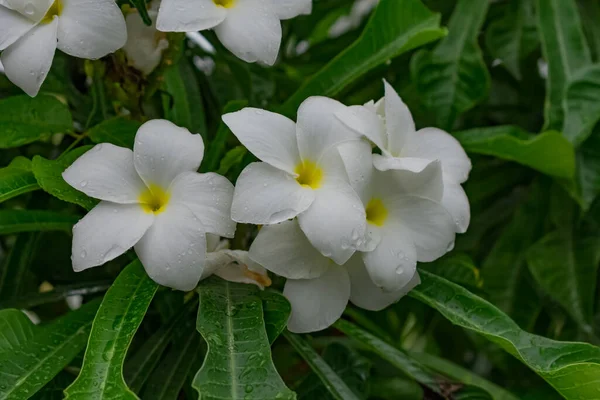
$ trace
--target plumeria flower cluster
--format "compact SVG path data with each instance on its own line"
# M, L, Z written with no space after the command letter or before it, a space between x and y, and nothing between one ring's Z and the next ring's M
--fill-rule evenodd
M296 122L278 114L251 108L225 115L223 119L240 141L261 161L249 165L241 174L236 185L232 206L232 218L237 222L263 225L249 251L249 258L286 279L284 293L293 306L288 328L295 332L310 332L327 328L340 317L349 301L364 309L379 310L397 301L419 282L416 264L435 260L453 248L456 232L463 232L468 225L469 205L460 185L467 178L471 164L460 144L447 133L433 128L417 131L408 108L387 82L385 99L362 106L347 107L337 101L320 97L309 98L300 106ZM373 154L372 145L378 146L382 154Z

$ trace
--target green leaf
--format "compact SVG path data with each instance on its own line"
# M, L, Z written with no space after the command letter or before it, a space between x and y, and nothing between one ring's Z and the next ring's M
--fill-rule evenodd
M586 42L576 4L574 0L536 0L538 20L538 27L541 37L543 54L548 64L548 77L546 81L545 125L543 130L562 130L564 114L563 107L564 96L568 81L580 70L588 66L592 63L590 52Z
M24 293L24 281L29 271L29 268L35 256L40 240L40 233L21 233L17 238L8 256L5 260L0 277L0 301L4 301L8 299L12 299Z
M136 395L127 387L123 377L123 363L131 341L141 322L157 289L158 285L148 277L139 261L134 261L125 268L120 274L106 294L94 322L85 354L82 369L76 381L65 391L67 399L73 400L82 399L88 400L99 399L137 399Z
M526 365L543 378L567 399L589 399L597 397L597 383L600 376L600 348L585 343L561 342L530 334L520 329L518 325L505 314L488 302L474 295L465 289L442 278L421 270L420 274L422 283L410 292L410 296L436 309L445 317L455 324L480 334L501 347Z
M0 169L0 202L2 202L19 195L39 189L37 182L31 170L31 161L22 157L15 157L8 166Z
M495 243L483 263L482 272L484 283L484 288L492 302L510 316L524 329L531 329L539 313L541 305L533 287L531 277L527 269L526 252L543 233L545 219L548 213L548 194L539 183L534 183L527 198L521 203Z
M5 309L0 311L0 354L10 352L13 354L22 346L27 342L33 338L35 326L22 311L14 309Z
M33 98L26 96L15 96L0 101L0 135L0 148L8 148L17 147L40 140L47 139L53 134L66 132L73 130L73 123L68 106L51 96L41 95Z
M430 389L434 392L440 394L442 393L439 384L439 377L417 362L408 357L404 352L386 343L380 339L347 321L339 319L333 326L357 342L365 346L371 351L397 368L405 374Z
M65 388L69 386L74 379L73 375L65 371L62 371L56 376L30 399L35 400L63 400L64 396L64 392Z
M89 150L92 146L85 146L73 150L67 153L62 157L56 160L48 160L40 156L34 156L32 163L32 169L39 186L48 193L61 200L79 205L87 210L91 210L94 206L98 204L98 200L89 197L71 186L63 179L62 174L72 163Z
M520 64L522 60L536 49L539 44L539 40L534 13L534 7L533 0L511 0L508 4L504 5L501 17L493 21L486 30L486 46L491 56L502 61L502 65L518 80L522 79Z
M152 21L148 13L146 5L146 0L129 0L132 6L136 8L139 14L143 21L147 26L151 26L152 25Z
M182 336L168 353L164 359L154 371L147 385L142 398L145 400L168 400L177 399L189 373L200 355L201 341L200 336L197 331L193 319L188 319L185 323Z
M245 149L243 146L239 146L229 151L223 159L226 149L228 140L232 135L231 131L224 122L221 121L215 138L210 143L206 152L204 160L201 166L201 172L214 172L218 169L220 171L224 169L228 170L238 159L239 155L241 152L240 148ZM223 108L223 115L233 112L239 111L247 105L247 101L231 101ZM225 173L218 172L223 175ZM233 152L233 155L229 155Z
M359 354L354 350L341 344L333 342L323 350L322 358L325 363L330 366L334 373L339 376L359 399L366 399L367 385L370 377L371 363L369 360ZM318 399L327 400L333 398L317 375L314 372L303 380L297 390L299 400L307 400Z
M424 104L430 111L435 121L435 125L446 130L450 130L459 115L475 106L487 97L490 85L490 77L477 42L477 38L487 12L489 2L485 1L459 0L456 6L449 23L449 34L432 50L421 50L413 56L410 67L412 80L415 84Z
M31 339L20 345L17 350L0 353L0 399L27 399L39 390L75 358L83 349L87 342L93 319L99 306L99 301L92 301L76 311L71 312L48 325L34 330L34 335Z
M51 292L37 293L30 293L11 299L0 302L0 309L7 308L29 309L35 307L47 304L63 301L70 296L79 295L91 295L104 292L110 287L110 283L104 282L80 282L74 284L56 287Z
M600 260L600 239L597 231L586 232L581 228L576 228L572 223L561 227L557 230L548 234L527 251L527 260L530 270L538 283L546 292L552 298L562 305L586 333L592 333L592 327L593 310L596 292L596 283L597 271Z
M286 327L291 311L291 305L287 299L280 293L270 290L259 291L262 302L266 332L270 343L273 344Z
M493 156L518 163L529 167L551 176L570 179L575 175L575 154L572 144L558 132L550 131L535 135L530 135L518 127L510 126L496 126L498 127L477 128L453 133L454 137L460 142L467 152Z
M165 70L164 75L164 89L170 96L164 95L163 102L165 109L165 117L177 125L188 129L193 133L199 133L206 139L206 125L205 114L202 97L194 70L186 59L182 57L180 61Z
M480 288L483 286L483 281L481 277L480 270L475 266L471 257L466 254L452 252L433 262L427 263L423 263L421 266L428 271L441 276L453 282L467 287Z
M237 146L226 153L221 162L217 173L224 176L233 168L240 165L243 161L247 153L247 149L243 146Z
M432 13L424 6L420 0L381 0L360 38L309 79L285 102L280 111L283 115L294 116L300 104L307 98L311 96L320 95L331 97L339 93L357 79L374 68L403 53L443 37L446 31L439 27L440 15Z
M208 344L208 353L201 368L193 380L193 387L200 393L202 400L215 399L258 399L262 400L279 399L295 399L295 394L287 388L273 365L268 338L265 328L262 304L258 288L253 285L231 283L215 277L211 277L201 283L197 289L200 297L200 306L198 311L197 328Z
M594 127L600 119L600 65L593 65L587 68L584 68L576 72L568 82L564 99L565 120L564 122L563 133L567 139L577 146L591 135Z
M110 143L122 147L126 147L132 149L135 141L135 137L139 128L142 124L140 122L124 117L116 117L104 121L89 130L88 135L91 140L96 143Z
M283 333L286 338L294 348L304 359L321 381L333 398L339 400L359 400L356 395L347 385L344 381L319 355L303 338L287 331Z
M503 388L483 378L476 374L449 361L424 352L409 352L410 357L415 359L422 364L431 369L443 374L448 377L456 380L464 384L476 386L484 390L491 395L494 400L519 400L517 397Z
M78 221L79 217L50 211L34 210L0 210L0 234L9 234L22 232L43 231L51 231L58 230L70 232L74 224Z

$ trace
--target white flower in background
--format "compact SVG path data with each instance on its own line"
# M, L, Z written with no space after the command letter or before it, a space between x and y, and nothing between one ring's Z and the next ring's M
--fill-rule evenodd
M395 170L421 172L434 160L440 160L443 174L443 195L441 202L454 219L457 233L465 233L470 221L470 211L468 199L460 184L466 181L471 168L471 162L458 141L448 133L436 128L426 128L416 131L412 114L389 83L385 82L385 97L376 103L368 103L364 106L353 106L343 110L337 114L340 120L355 131L365 136L381 149L382 155L373 155L374 166L380 171Z
M330 38L336 38L350 31L359 27L362 22L378 4L379 0L356 0L352 6L349 14L339 17L330 28L328 34Z
M127 37L125 22L122 14L114 0L0 0L0 43L1 59L7 77L30 96L36 96L50 69L56 48L71 56L89 59L97 59L117 50L125 44Z
M127 34L127 41L123 49L130 65L142 72L146 75L150 75L161 62L163 52L169 47L169 43L166 37L166 34L157 30L155 21L158 14L154 7L147 12L153 22L151 26L147 26L143 21L138 12L134 10L126 16Z
M141 126L137 133L133 151L110 144L98 144L74 162L63 174L65 181L78 190L102 201L73 227L72 263L75 271L81 271L110 261L133 247L149 276L159 284L181 290L192 290L198 282L204 270L206 247L206 232L233 238L236 224L230 219L230 213L233 185L225 178L214 173L200 174L196 172L203 158L204 146L202 138L165 120L152 120Z
M312 10L312 0L162 0L158 17L157 26L159 30L167 32L191 32L209 29L213 29L221 42L227 48L235 55L246 62L254 62L259 61L272 66L277 58L282 37L282 33L280 20L290 19L302 14L310 14Z
M200 280L206 279L213 274L225 280L238 283L253 284L262 289L271 285L271 281L265 268L259 265L250 259L247 251L239 250L228 250L229 242L225 240L221 240L217 235L207 234L207 249L206 264Z
M242 143L256 156L263 161L252 163L243 170L236 185L232 207L232 219L237 222L265 225L273 224L297 217L301 228L311 242L322 254L340 264L345 263L359 246L364 238L366 227L365 211L360 199L350 185L345 167L337 148L340 143L356 135L342 124L334 115L346 107L335 100L320 97L310 97L299 107L297 124L281 115L257 109L247 108L237 112L224 115L223 120Z
M298 333L319 331L328 327L340 318L349 301L359 307L370 310L380 310L395 302L421 282L415 270L404 286L393 292L385 292L373 283L359 254L355 254L342 266L336 264L330 259L324 256L312 246L300 228L296 219L278 224L263 227L249 250L250 258L275 273L287 278L283 293L291 303L292 311L288 324L288 330Z

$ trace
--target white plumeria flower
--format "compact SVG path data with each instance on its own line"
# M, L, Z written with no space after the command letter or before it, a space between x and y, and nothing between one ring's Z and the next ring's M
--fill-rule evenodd
M159 12L157 26L159 30L169 32L191 32L209 29L213 29L223 45L239 58L247 62L254 62L259 61L272 66L277 58L282 37L282 33L280 20L290 19L302 14L310 14L312 10L312 0L162 0Z
M459 142L448 133L436 128L426 128L416 131L414 122L409 109L389 83L385 82L385 97L376 103L369 103L364 106L351 106L337 114L340 120L357 132L365 136L381 149L382 154L373 156L374 165L379 171L400 170L415 172L420 172L435 160L440 160L443 173L444 190L441 202L452 215L456 225L456 231L462 234L466 231L470 221L470 211L468 199L460 184L466 181L471 168L471 162Z
M365 212L360 199L350 185L345 167L337 148L340 143L356 135L336 118L335 114L345 108L340 102L323 97L310 97L299 107L297 123L281 115L257 109L247 108L237 112L224 115L223 120L242 143L256 156L264 162L254 162L244 169L237 181L232 208L232 219L237 222L265 225L278 223L297 216L302 229L313 245L327 257L332 258L337 264L344 264L361 244L366 230Z
M225 178L214 173L200 174L196 172L203 158L204 146L202 137L164 120L152 120L141 126L137 133L133 151L110 144L98 144L74 162L63 174L65 181L75 188L102 201L73 227L72 263L75 271L80 271L103 264L119 256L133 247L149 276L159 284L181 290L192 290L197 284L203 272L206 250L206 233L213 233L226 237L233 237L236 225L230 218L230 213L233 185Z
M379 171L373 168L371 145L363 140L340 144L339 151L346 165L351 184L362 200L368 224L367 240L376 243L363 249L362 257L368 272L375 285L387 291L397 291L404 287L412 278L416 270L417 262L431 262L442 256L453 247L455 238L455 226L452 217L440 202L444 191L441 163L433 160L419 172L400 170Z
M217 235L211 234L207 234L207 251L206 264L200 281L206 279L213 274L225 280L238 283L253 284L259 287L261 290L271 285L271 280L268 276L266 269L259 265L249 258L247 251L239 250L229 250L229 242L225 240L221 240Z
M133 10L126 18L126 22L128 37L127 41L123 49L130 65L142 72L146 75L150 75L161 62L163 52L169 47L169 43L164 32L157 31L155 22L158 12L152 9L147 12L153 22L151 26L146 25L137 11Z
M287 278L283 293L291 303L292 311L288 324L288 329L293 332L300 333L319 331L328 327L341 317L349 301L359 307L369 310L378 311L396 302L420 282L418 274L415 270L406 285L393 292L385 292L373 283L359 254L355 254L342 266L336 264L330 259L324 256L312 246L300 228L296 219L278 224L263 227L249 250L250 258L275 273Z
M0 42L1 60L8 78L30 96L36 96L50 69L56 48L71 56L89 59L97 59L117 50L125 44L127 37L125 22L121 11L113 0L0 0Z

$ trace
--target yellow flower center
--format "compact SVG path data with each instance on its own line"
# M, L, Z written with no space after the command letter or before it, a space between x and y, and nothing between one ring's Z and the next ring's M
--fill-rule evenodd
M165 210L170 198L170 194L157 185L151 184L139 197L139 201L142 207L145 212L150 213L159 214L165 211Z
M55 16L60 16L62 12L63 8L62 0L55 0L53 4L50 7L46 14L41 21L40 24L47 24L51 22Z
M314 189L318 189L321 185L323 176L323 172L321 168L318 167L316 163L306 160L301 163L297 165L294 171L298 176L296 179L300 185Z
M226 8L232 8L235 4L236 0L213 0L214 3L218 6Z
M383 203L380 199L375 198L370 200L366 207L366 212L367 222L377 226L383 226L386 220L388 215L388 211Z

